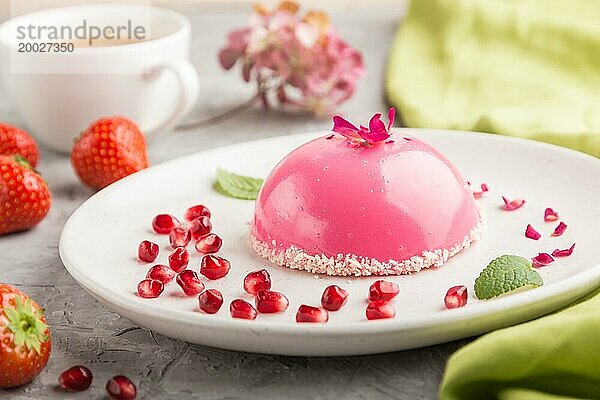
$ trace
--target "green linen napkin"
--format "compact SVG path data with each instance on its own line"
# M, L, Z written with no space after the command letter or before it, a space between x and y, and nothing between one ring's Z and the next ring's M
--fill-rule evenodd
M402 22L392 45L386 77L386 92L389 99L399 110L407 126L468 130L499 133L544 141L573 148L600 157L600 0L413 0L410 4L406 19Z
M497 399L505 400L600 399L600 290L597 290L578 303L556 313L522 324L493 332L482 337L459 350L449 359L444 377L440 388L440 399L445 400Z

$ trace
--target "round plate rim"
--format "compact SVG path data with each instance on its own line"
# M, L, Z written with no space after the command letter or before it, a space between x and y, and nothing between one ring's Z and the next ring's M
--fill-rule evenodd
M161 314L160 319L168 323L186 324L199 328L213 328L217 326L239 333L247 332L250 328L253 332L263 331L272 334L298 335L302 336L307 334L327 336L346 335L361 335L371 333L376 329L378 333L387 333L408 330L424 329L429 327L459 323L485 316L509 311L515 307L526 306L564 295L571 291L600 283L600 263L562 281L548 286L496 298L492 301L455 310L444 310L413 318L408 322L397 319L347 323L340 325L300 324L282 325L260 320L250 321L236 319L215 321L211 316L199 313L191 319L189 311L173 310L168 314ZM94 194L77 208L71 215L62 230L59 242L59 255L67 271L81 286L102 302L110 307L117 307L137 314L152 315L153 304L143 305L127 296L104 286L100 292L82 270L71 262L66 244L79 215L88 207L96 201L110 195L113 191L133 180L162 169L168 168L173 164L182 163L201 154L245 145L250 142L258 144L279 139L282 137L271 137L255 140L251 140L205 150L161 163L127 177ZM600 161L594 157L574 150L546 143L521 138L484 133L450 130L414 128L395 128L394 132L402 132L413 135L460 135L469 136L484 135L486 139L504 142L513 142L526 146L545 147L549 150L568 153L570 157L576 157L595 162ZM315 137L332 133L328 131L317 131L306 133L297 133L286 137Z

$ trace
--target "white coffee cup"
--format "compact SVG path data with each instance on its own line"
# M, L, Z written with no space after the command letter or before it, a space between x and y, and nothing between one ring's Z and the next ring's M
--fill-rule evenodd
M106 4L57 8L16 17L0 25L0 71L5 90L11 102L22 115L32 133L52 148L66 152L70 151L75 138L94 121L102 117L123 116L134 120L146 135L167 129L177 123L194 105L198 96L198 75L189 61L191 30L189 20L180 14L160 8L137 5ZM17 53L23 42L38 43L38 51L43 41L19 37L20 27L35 26L80 26L82 21L95 26L110 26L126 18L135 21L147 19L151 33L143 40L126 40L89 46L88 37L85 44L71 45L62 39L58 41L76 49L72 52L33 52ZM69 43L79 43L74 39Z

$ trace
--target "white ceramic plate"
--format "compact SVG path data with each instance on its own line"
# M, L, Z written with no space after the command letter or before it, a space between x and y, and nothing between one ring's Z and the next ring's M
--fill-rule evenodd
M227 198L212 190L216 167L263 178L286 153L319 134L296 135L244 143L199 153L159 165L122 180L92 197L73 214L64 228L60 242L60 255L68 271L89 292L112 309L142 326L176 338L199 344L244 351L307 356L355 355L393 351L424 346L479 334L540 316L567 304L600 284L600 248L597 235L600 224L600 160L569 150L545 144L500 136L459 132L404 129L405 133L417 136L445 153L474 185L485 181L491 188L481 201L486 223L482 239L440 269L423 271L410 276L387 277L400 285L401 291L395 300L397 314L394 320L366 321L365 314L367 289L376 278L334 278L290 270L269 264L253 254L247 244L248 223L252 217L253 202ZM165 263L169 253L167 236L153 234L151 227L152 216L161 213L182 215L186 208L197 203L206 204L212 211L214 228L225 239L221 254L232 262L232 270L225 279L207 282L207 288L217 288L224 294L225 304L215 316L199 312L196 297L183 297L176 283L169 284L159 299L141 299L135 293L136 286L150 266L136 261L137 245L146 238L161 244L161 252L156 262ZM476 300L472 291L474 280L491 259L506 253L531 257L540 252L569 247L574 242L578 243L573 254L539 270L545 282L543 287L485 301ZM267 266L275 287L290 298L290 308L280 315L261 315L254 321L232 319L229 314L229 302L237 297L253 301L242 289L242 279L248 272ZM349 302L341 311L332 313L327 325L295 324L295 313L300 304L319 305L321 293L331 283L350 290ZM442 302L446 290L457 283L469 287L469 304L461 309L445 310ZM552 206L569 226L562 237L549 237L556 223L543 222L543 211ZM501 196L526 198L527 204L513 213L500 210ZM540 231L542 238L537 242L523 237L528 222ZM189 265L197 270L201 255L194 254Z

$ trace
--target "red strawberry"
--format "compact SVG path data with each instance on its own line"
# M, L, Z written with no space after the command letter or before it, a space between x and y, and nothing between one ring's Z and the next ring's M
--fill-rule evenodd
M50 333L44 314L44 310L40 308L38 304L18 289L4 284L0 284L0 339L0 388L7 388L21 386L33 380L47 364L51 349L51 342Z
M25 158L31 166L35 168L39 159L39 153L38 148L34 140L27 132L7 124L0 123L0 155L19 155Z
M19 156L0 156L0 235L32 228L45 218L51 206L51 196L46 184L39 174L31 168L25 159Z
M148 167L145 138L135 123L123 117L114 117L99 120L93 123L80 137L74 145L71 155L72 164L81 181L92 188L101 189L129 175Z

